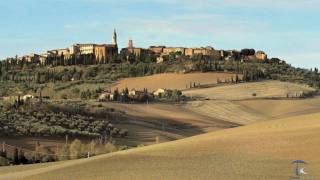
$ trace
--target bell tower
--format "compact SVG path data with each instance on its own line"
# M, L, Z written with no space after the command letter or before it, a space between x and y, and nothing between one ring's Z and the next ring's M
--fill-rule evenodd
M115 28L113 34L112 39L112 43L113 45L117 45L117 35L116 30Z
M133 41L130 39L128 43L128 48L132 49L133 47Z

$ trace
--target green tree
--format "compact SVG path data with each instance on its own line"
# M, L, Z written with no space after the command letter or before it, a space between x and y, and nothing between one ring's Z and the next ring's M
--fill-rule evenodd
M114 91L113 96L114 94L114 101L118 101L120 96L118 88L117 87Z

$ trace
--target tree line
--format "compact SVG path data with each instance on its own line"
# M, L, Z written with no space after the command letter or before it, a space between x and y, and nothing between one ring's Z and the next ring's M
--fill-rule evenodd
M264 62L242 62L239 60L225 61L227 60L221 60L217 57L199 55L178 61L177 59L185 57L176 53L177 54L172 55L172 61L167 61L163 63L159 64L153 62L143 61L136 61L131 64L126 62L111 64L106 64L83 67L67 67L58 69L54 68L43 68L32 65L30 67L21 69L9 65L5 62L0 62L0 81L8 81L17 83L21 83L32 84L30 83L41 84L51 82L63 82L87 80L107 80L114 81L120 78L145 76L162 73L171 72L190 72L194 71L209 72L231 72L244 75L244 81L250 81L262 79L274 79L278 80L305 83L313 87L318 88L320 87L319 81L320 77L319 72L317 68L309 69L296 68L286 63L279 64L279 59L275 58L272 58ZM240 52L240 56L245 55L249 55L254 53L254 49L245 49Z

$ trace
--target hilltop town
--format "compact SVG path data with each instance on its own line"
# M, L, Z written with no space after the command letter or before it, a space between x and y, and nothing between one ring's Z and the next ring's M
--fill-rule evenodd
M128 61L126 62L132 63L141 61L146 62L151 62L162 63L171 59L178 60L191 59L199 56L206 57L210 60L225 61L233 61L237 60L243 62L260 62L262 63L270 61L274 63L281 63L285 62L277 58L268 59L268 55L263 51L256 51L253 49L242 49L241 51L235 50L217 50L210 46L206 47L190 48L184 47L151 46L148 48L144 48L134 47L133 40L129 40L128 47L123 48L119 51L117 40L117 33L115 29L112 36L112 44L75 44L67 48L48 50L47 52L40 54L33 53L29 55L25 55L20 57L8 58L4 61L12 65L31 64L35 64L39 66L55 66L78 65L88 65L112 63L123 62Z

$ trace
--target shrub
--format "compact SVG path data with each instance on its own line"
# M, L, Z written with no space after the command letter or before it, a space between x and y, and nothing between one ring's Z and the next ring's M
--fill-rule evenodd
M107 153L106 149L104 145L96 142L97 141L92 141L88 144L87 145L87 149L89 153L90 151L91 156L102 154L103 154Z
M124 146L120 146L119 149L119 151L131 149L127 146L125 144Z
M79 88L75 88L71 90L72 93L78 95L80 93L80 89Z
M83 157L86 153L86 149L85 147L80 140L76 139L71 143L69 150L70 152L70 158L73 159L77 159Z
M62 94L61 97L61 99L68 99L68 95L66 94Z
M54 157L51 155L55 153L51 151L49 147L44 147L43 145L37 144L35 150L36 153L34 159L37 162L51 162L55 161Z
M157 145L160 141L159 136L156 136L155 141L155 142Z
M64 145L61 149L57 154L58 160L61 161L68 160L69 158L70 153L69 152L69 147L68 145Z
M8 159L5 158L0 156L0 166L8 166L9 164L9 163Z
M113 143L109 142L105 145L105 149L107 153L110 153L118 151L117 150L117 148Z
M128 130L124 129L121 129L119 133L120 137L123 137L121 138L128 136Z
M41 162L45 163L48 162L54 162L55 160L54 156L52 155L43 155L41 159Z

